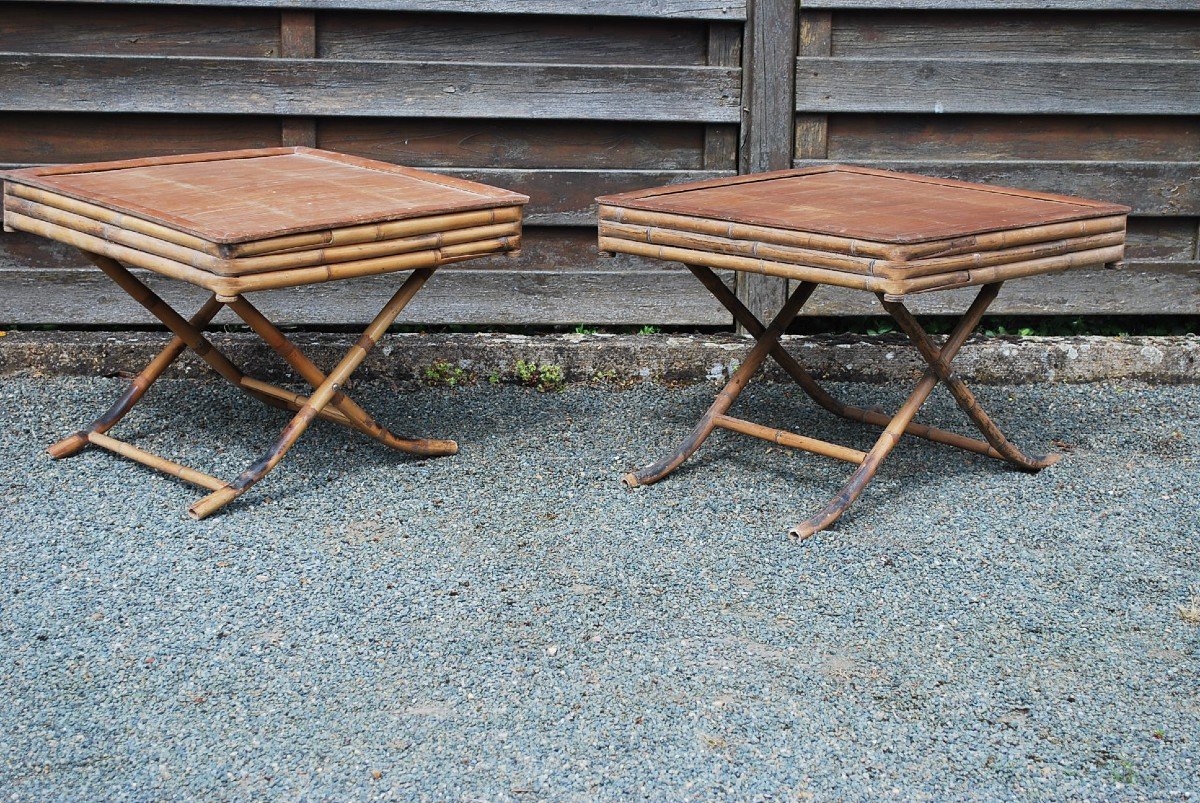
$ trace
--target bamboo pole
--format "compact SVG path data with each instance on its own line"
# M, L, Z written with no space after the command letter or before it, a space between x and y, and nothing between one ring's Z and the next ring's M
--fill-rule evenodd
M865 452L841 445L758 424L726 415L716 415L713 420L715 426L782 445L800 449L804 451L834 458L848 462L859 464L867 457Z
M599 250L617 253L627 253L664 260L777 276L792 279L848 287L853 289L892 292L904 292L896 282L836 270L787 264L760 259L667 246L662 246L601 236L599 240Z
M711 434L716 424L717 417L725 415L751 378L759 369L770 351L817 287L815 283L803 282L793 291L779 312L766 328L733 376L716 397L712 404L695 427L677 448L658 461L638 471L625 474L622 478L623 483L632 488L657 482L677 468L690 457Z
M901 304L881 299L881 303L896 321L940 380L944 383L958 405L982 433L988 442L1009 463L1024 470L1036 472L1058 461L1062 455L1028 456L1008 440L978 403L973 394L961 379L952 371L944 348L938 349L909 311Z
M1118 215L993 232L923 243L898 244L828 235L676 214L600 205L600 220L663 228L716 236L736 240L757 240L765 243L834 252L863 257L873 257L894 261L900 261L999 249L1125 230L1126 216Z
M361 260L502 237L520 235L520 223L505 223L467 228L362 244L230 260L212 256L197 250L44 205L18 199L9 203L8 209L14 212L187 265L224 276L234 276Z
M413 272L374 319L347 354L315 390L265 455L240 474L237 478L191 506L188 513L194 518L202 519L224 506L259 481L277 465L319 413L341 389L350 375L356 370L398 315L434 272L434 268L424 268Z
M780 343L771 349L771 357L799 384L806 394L825 410L843 418L884 428L891 422L891 417L877 410L868 410L844 403L827 392ZM688 266L691 271L730 312L738 323L753 337L760 338L766 328L721 280L711 269L703 266ZM997 459L1004 458L986 442L912 421L905 429L905 433Z
M318 232L289 235L230 246L226 255L237 258L318 247L347 245L473 227L521 221L521 206L509 206L475 211L454 213L348 227Z
M182 465L163 457L139 448L127 442L122 441L94 431L87 434L88 441L94 445L195 485L214 491L224 486L224 482L217 478Z
M819 512L790 530L788 534L803 540L835 523L860 495L877 472L882 461L893 449L919 409L939 382L938 373L932 367L925 370L920 380L904 404L891 420L863 461L839 494ZM999 292L1000 283L984 286L954 328L940 352L942 358L949 364L978 324L984 313Z
M210 242L178 230L106 208L37 188L19 184L8 184L10 196L25 200L140 233L184 247L215 255L219 254L217 246Z
M270 272L239 277L223 277L177 262L16 213L8 213L5 218L13 228L37 234L72 245L84 251L192 283L224 297L232 297L248 292L318 283L333 280L438 266L519 248L520 236L498 237L480 241L449 245L441 248L373 259Z
M695 249L709 252L757 258L778 262L847 271L858 274L901 280L949 272L1020 262L1123 244L1124 232L1114 232L984 252L977 252L936 259L902 262L856 257L831 252L767 244L756 241L738 240L653 227L601 221L598 235L654 244Z
M184 351L186 344L179 335L175 335L169 343L130 383L129 387L105 413L95 420L85 429L75 433L51 445L47 450L56 460L76 454L87 445L89 433L105 433L112 429L144 395L159 377ZM223 305L211 296L188 322L191 327L199 330L209 323Z
M338 412L344 419L345 424L391 447L407 453L423 456L455 455L458 450L457 442L449 440L399 438L377 422L364 410L342 392L338 391L332 396L331 405L320 412ZM326 374L244 297L239 297L229 303L230 308L278 354L307 382L314 387L320 386L326 379Z

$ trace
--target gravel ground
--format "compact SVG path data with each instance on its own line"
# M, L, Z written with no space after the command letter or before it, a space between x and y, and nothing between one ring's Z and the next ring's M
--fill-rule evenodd
M712 387L577 388L557 395L496 386L408 392L374 383L357 394L398 430L460 439L458 457L415 462L323 422L304 438L277 472L224 513L197 524L183 514L196 491L94 450L55 464L41 450L121 390L118 380L4 379L0 475L8 502L0 554L0 798L19 800L224 799L627 800L1200 799L1200 629L1177 611L1200 580L1200 386L1099 385L978 389L1017 441L1039 450L1054 437L1069 445L1066 460L1035 477L942 446L906 441L838 529L797 545L783 532L836 492L849 470L844 464L721 433L667 482L631 493L616 480L683 436L711 398ZM164 381L116 433L216 472L235 473L266 445L263 422L284 423L215 383ZM748 417L866 446L869 434L815 410L785 385L751 387L737 408ZM897 393L867 385L841 387L849 398L895 406ZM959 426L954 405L939 390L927 419Z

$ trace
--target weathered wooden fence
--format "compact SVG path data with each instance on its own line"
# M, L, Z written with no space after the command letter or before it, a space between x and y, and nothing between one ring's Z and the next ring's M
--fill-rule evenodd
M1045 0L1006 3L968 0L752 0L748 5L718 0L474 0L146 0L124 3L0 2L0 165L20 165L284 144L312 145L452 173L519 190L532 196L522 257L442 270L407 314L407 321L497 324L727 324L731 321L682 268L629 257L597 257L590 201L596 194L669 182L835 160L1096 196L1133 205L1128 261L1118 269L1085 270L1013 283L994 309L1011 313L1200 314L1200 8L1179 0ZM0 323L128 324L148 320L67 249L20 234L0 235ZM311 324L360 323L376 309L395 282L383 277L287 292L262 300L277 320ZM812 313L855 314L871 311L870 298L824 290L813 298ZM785 288L773 279L740 276L739 293L759 310L779 303ZM926 311L948 311L962 304L954 294L938 294L916 305ZM154 284L173 301L197 295L168 281Z

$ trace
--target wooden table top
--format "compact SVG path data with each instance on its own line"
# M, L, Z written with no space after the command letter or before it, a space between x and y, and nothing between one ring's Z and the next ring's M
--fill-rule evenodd
M598 197L599 204L896 244L922 243L985 233L1129 213L1129 207L1084 199L849 166L834 165L733 177Z
M4 174L5 180L38 188L126 213L220 244L242 243L288 234L336 229L356 225L520 205L528 201L527 196L469 181L327 151L298 147L221 152L102 163L29 168Z

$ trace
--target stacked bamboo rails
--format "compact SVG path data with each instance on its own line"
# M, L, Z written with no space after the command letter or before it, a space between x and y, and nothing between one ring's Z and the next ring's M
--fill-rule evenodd
M132 382L130 388L91 424L48 447L52 457L66 458L92 445L211 491L188 509L191 516L202 519L226 505L268 474L317 417L343 425L398 451L425 457L456 454L454 440L400 437L388 430L345 394L346 382L439 265L519 249L524 195L455 178L308 148L281 148L25 169L6 174L3 201L5 228L44 236L76 247L175 336ZM107 435L186 348L192 351L228 382L261 402L293 412L293 418L262 457L228 482ZM412 272L338 364L326 374L244 297L245 293L399 271ZM310 395L299 394L246 375L206 339L202 329L226 305L314 389ZM142 268L205 288L214 294L189 320L184 318L127 268Z
M663 188L662 196L671 210L657 209L653 190L599 197L599 249L606 253L621 253L876 292L892 298L938 290L977 285L1091 265L1115 263L1124 257L1127 209L1114 205L1015 190L1004 190L874 170L839 166L797 170ZM701 198L705 191L776 180L784 193L799 185L789 183L820 173L843 173L895 179L964 192L976 190L1077 207L1080 219L1034 223L969 234L909 241L904 237L876 240L806 229L802 203L787 227L766 225L761 220L771 217L749 203L719 215L706 214L703 200L690 215L681 211L690 192ZM845 206L847 217L853 215L853 198L838 198L826 206ZM920 186L912 190L919 201Z
M284 148L139 160L19 170L5 176L4 219L6 228L32 233L208 289L224 298L242 293L439 266L496 253L515 253L520 249L522 208L527 197L452 178L306 148ZM397 209L422 189L416 182L426 181L435 191L460 195L427 213L321 227L278 234L266 228L259 235L233 241L191 230L175 216L120 201L121 187L89 197L67 181L75 176L113 176L165 166L196 165L280 157L332 164L341 169L394 177L399 187ZM247 187L248 199L222 197L213 190L217 203L227 203L231 220L248 204L276 210L303 208L292 193L273 194ZM105 203L115 194L117 203Z

